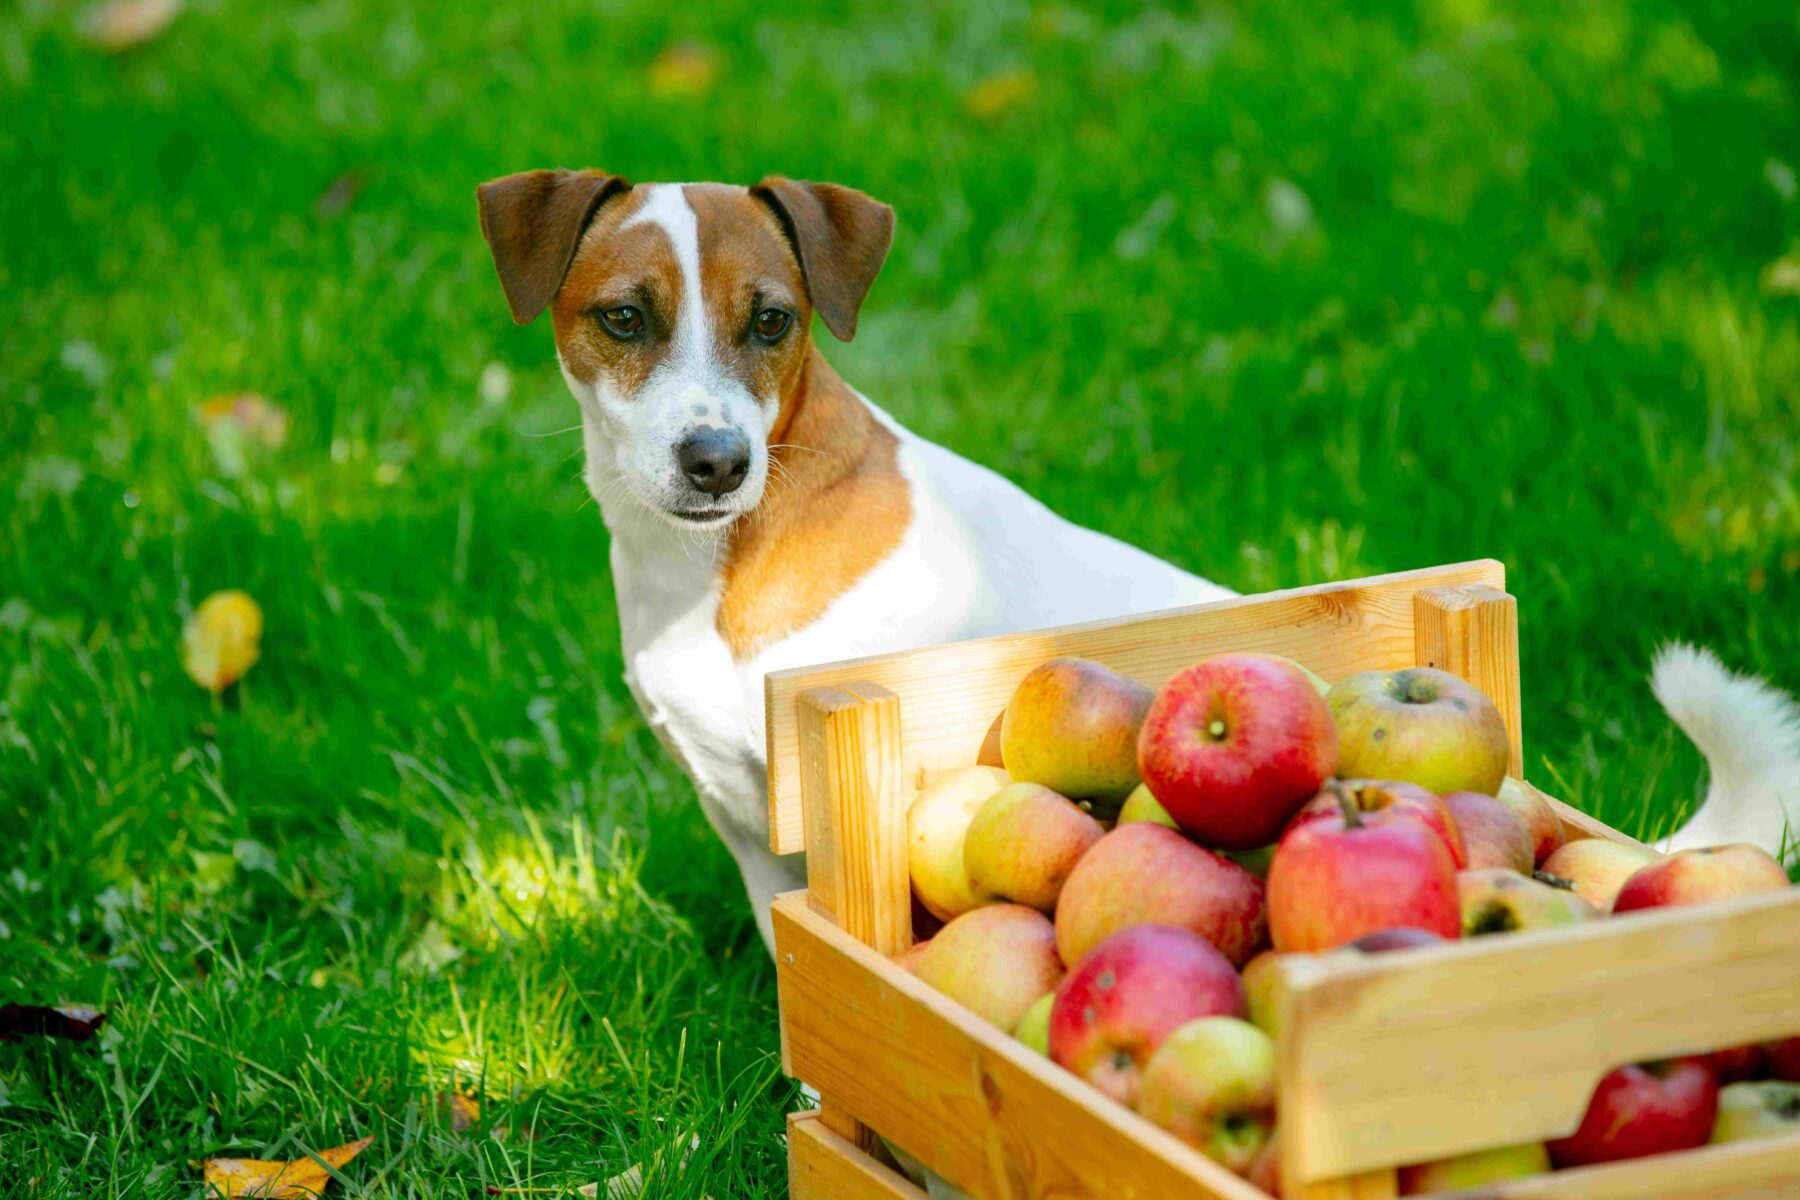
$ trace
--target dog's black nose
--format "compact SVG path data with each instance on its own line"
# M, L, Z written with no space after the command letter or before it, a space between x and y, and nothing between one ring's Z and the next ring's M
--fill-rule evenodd
M704 426L687 435L677 446L676 455L680 468L689 481L698 489L716 497L735 491L744 482L750 464L750 447L745 437L739 432Z

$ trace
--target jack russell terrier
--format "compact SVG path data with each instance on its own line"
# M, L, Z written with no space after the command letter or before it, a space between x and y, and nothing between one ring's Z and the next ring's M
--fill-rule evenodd
M1189 605L1235 594L1124 543L1066 521L998 474L911 433L838 377L811 339L812 315L846 342L889 249L895 219L891 208L852 188L771 177L752 187L711 184L636 184L600 171L533 170L480 185L479 215L513 318L522 325L551 310L559 365L581 411L587 483L608 527L627 683L650 726L692 779L709 822L734 855L771 954L770 899L805 882L800 856L776 857L769 849L763 699L765 672L936 643ZM1656 695L1708 758L1713 784L1706 802L1674 844L1750 841L1777 852L1786 819L1800 830L1800 713L1783 693L1725 670L1710 653L1674 647L1658 659Z

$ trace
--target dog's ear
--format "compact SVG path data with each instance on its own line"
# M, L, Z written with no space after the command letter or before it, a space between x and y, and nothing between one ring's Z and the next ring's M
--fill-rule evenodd
M529 324L550 304L563 283L582 235L595 212L606 199L630 188L630 183L619 177L595 170L571 171L558 169L522 172L483 183L477 189L481 229L488 243L514 320L519 324Z
M795 250L812 304L836 338L848 342L855 334L859 310L885 260L892 241L895 217L892 208L856 190L833 184L795 181L771 175L751 189L752 194L770 206L781 222Z

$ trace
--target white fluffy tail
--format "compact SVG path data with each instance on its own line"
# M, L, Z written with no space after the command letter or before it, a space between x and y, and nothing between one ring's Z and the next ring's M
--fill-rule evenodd
M1667 839L1669 850L1745 841L1775 854L1792 853L1800 839L1800 703L1763 679L1730 671L1711 650L1674 642L1659 649L1650 676L1653 692L1671 718L1695 744L1708 764L1710 780L1707 796L1694 817Z

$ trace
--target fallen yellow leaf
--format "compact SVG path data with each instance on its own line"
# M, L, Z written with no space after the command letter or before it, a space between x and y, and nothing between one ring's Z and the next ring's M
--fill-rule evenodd
M330 1181L330 1175L320 1163L309 1157L290 1162L226 1158L210 1158L203 1163L204 1177L214 1196L227 1198L252 1197L286 1200L319 1196ZM317 1158L334 1169L341 1168L370 1144L373 1138L365 1137L347 1144L318 1152Z
M694 96L703 94L710 90L719 72L718 56L710 47L698 43L684 42L671 46L658 55L649 67L649 84L652 94L659 97Z
M964 98L965 105L970 114L980 119L992 120L1029 103L1037 96L1039 83L1036 74L1028 67L1017 67L988 76L969 89Z
M217 694L242 677L259 658L263 619L261 609L248 594L240 590L226 590L208 596L185 623L182 636L183 666L195 683Z
M451 1129L456 1132L466 1132L478 1123L480 1111L478 1099L458 1091L446 1091L439 1094L440 1101L447 1116Z
M89 12L85 24L88 41L100 49L114 53L130 49L160 36L183 8L182 0L108 0Z

